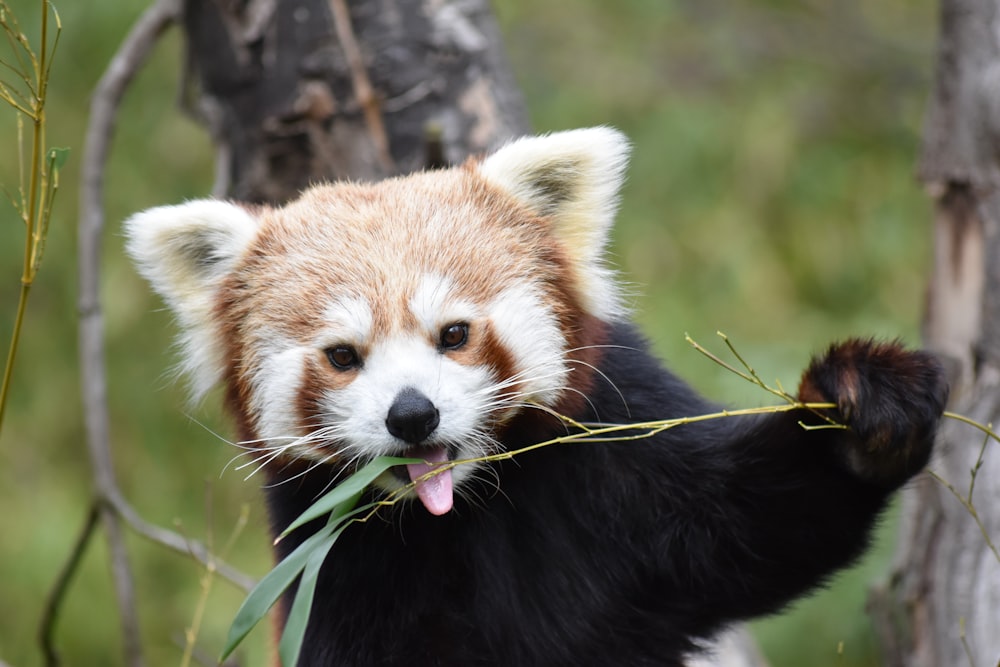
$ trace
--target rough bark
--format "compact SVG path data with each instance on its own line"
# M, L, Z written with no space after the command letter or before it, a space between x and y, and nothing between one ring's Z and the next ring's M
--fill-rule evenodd
M188 58L187 106L208 125L218 150L216 194L250 202L284 202L312 182L325 179L373 179L463 159L528 130L527 115L505 59L497 27L486 0L443 2L431 0L374 0L348 3L344 0L187 0L185 11Z
M942 0L936 81L929 107L919 174L934 202L934 262L929 289L925 328L926 345L946 358L952 382L951 410L985 423L1000 424L1000 149L1000 2L996 0ZM891 577L872 596L872 606L882 639L887 666L926 667L1000 664L1000 558L994 545L1000 540L1000 445L966 425L949 420L941 433L938 456L931 467L942 480L924 476L904 497L901 534Z

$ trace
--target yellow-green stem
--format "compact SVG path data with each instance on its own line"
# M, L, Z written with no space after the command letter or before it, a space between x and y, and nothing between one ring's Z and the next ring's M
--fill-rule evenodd
M27 215L24 219L27 223L24 260L18 304L0 392L0 433L3 426L12 375L29 294L40 259L37 255L44 223L45 209L40 200L39 188L46 175L41 173L45 128L45 107L47 83L48 27L48 0L42 0L40 54L35 66L35 94L30 116L32 120L32 148Z
M32 119L33 123L32 150L28 206L29 204L28 218L30 222L23 280L30 285L34 278L35 258L35 250L38 243L38 234L43 226L41 219L43 212L39 209L40 199L38 194L40 182L45 177L41 172L43 142L45 130L45 102L47 85L44 79L47 51L47 0L42 0L41 33L40 53L35 72L36 91Z
M2 383L0 387L0 434L2 429L13 368L13 361L17 352L21 328L25 312L31 284L22 282L15 320Z

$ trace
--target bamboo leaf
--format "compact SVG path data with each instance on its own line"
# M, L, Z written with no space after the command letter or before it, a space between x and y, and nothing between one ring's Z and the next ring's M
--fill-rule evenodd
M313 520L329 514L337 507L344 504L348 500L361 494L367 486L390 467L412 463L422 463L421 459L410 458L388 457L382 456L374 459L369 463L358 470L319 499L285 529L279 536L279 540L286 536L296 529ZM342 511L349 511L351 506L342 507Z
M293 660L285 660L285 664L294 665L301 647L319 569L333 544L352 519L360 513L370 511L377 506L373 502L360 507L355 507L366 487L391 466L422 462L421 459L389 457L378 457L354 473L318 500L292 523L279 537L283 537L299 526L326 515L330 516L327 524L301 544L260 581L240 607L231 625L220 661L228 657L298 577L302 576L282 638L280 651L283 656L291 656Z
M297 665L308 622L320 570L328 553L347 525L343 522L340 527L313 549L304 568L294 600L283 630L279 645L279 655L283 665L293 666Z
M50 168L54 171L61 169L64 165L70 153L70 148L50 148L48 152L48 156L50 163Z
M352 518L375 507L373 502L354 509L361 491L334 507L328 523L315 534L308 538L264 577L249 594L237 613L230 627L225 647L219 661L225 660L255 626L269 611L285 591L308 565L316 552L323 552L320 562Z
M265 576L247 596L237 613L230 627L225 646L219 661L224 661L266 614L305 567L313 551L332 535L336 529L336 525L328 525L306 540Z

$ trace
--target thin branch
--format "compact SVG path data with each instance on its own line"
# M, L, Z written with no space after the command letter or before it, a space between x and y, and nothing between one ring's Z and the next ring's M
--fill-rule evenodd
M73 577L78 567L94 533L100 517L100 502L95 500L90 507L83 527L74 545L69 558L63 567L47 599L40 625L39 641L46 667L56 667L61 662L54 645L54 633L60 607Z
M100 254L104 218L103 195L104 171L120 102L131 80L143 64L163 31L180 19L182 5L180 0L159 0L138 19L98 83L92 100L81 168L80 214L78 236L79 291L78 302L80 325L79 336L83 409L86 424L88 451L98 497L107 499L118 498L110 447L109 425L103 340L103 323L99 300ZM106 509L100 515L106 527L123 635L126 663L133 667L143 665L132 575L117 513Z
M119 516L125 521L129 528L145 539L182 554L189 555L205 567L214 569L217 574L243 590L249 592L256 584L256 580L234 568L213 554L205 544L196 540L189 539L174 531L157 526L143 519L135 509L118 494L108 500Z
M206 565L200 584L201 591L192 621L189 627L185 632L185 640L184 651L180 667L190 667L192 661L196 661L196 644L204 616L212 586L218 573L218 561L210 560ZM220 554L224 556L228 554L247 525L249 516L249 506L244 504L237 522L230 534ZM209 528L205 538L210 551L215 551L211 526ZM210 506L212 499L210 486L206 486L206 504ZM212 513L209 509L205 514L211 517Z
M46 667L56 667L61 664L54 642L55 627L60 609L72 579L93 536L99 520L106 520L106 513L123 520L129 528L141 536L161 546L191 557L202 565L208 573L217 574L248 593L256 584L255 580L232 567L213 554L211 550L199 541L188 539L175 532L161 528L147 522L118 494L111 498L95 499L92 504L82 530L47 599L39 630L39 641L44 657ZM224 553L230 549L235 538L247 523L246 509L244 510L231 538L227 543Z
M728 371L778 397L793 405L799 403L798 399L787 392L782 388L779 382L777 387L772 387L764 382L750 364L739 353L726 334L718 330L717 336L721 337L731 353L746 370L742 371L723 360L702 346L689 335L685 333L685 340L696 350L704 356ZM845 425L839 423L824 412L814 409L810 411L824 421L826 425L810 426L800 422L800 425L808 430L816 430L828 428L839 429L847 429Z
M0 98L12 107L18 112L29 118L33 116L33 112L31 102L24 97L17 89L10 87L2 81L0 81ZM6 62L0 61L0 65L8 66Z
M23 34L14 14L9 12L5 12L0 18L0 25L3 29L11 52L17 62L16 66L7 64L7 68L19 76L33 97L35 91L34 83L31 78L22 73L34 71L35 58L30 46ZM28 63L24 60L23 56L27 56ZM6 8L6 2L3 7Z
M976 667L976 663L970 646L968 642L966 631L966 621L964 617L959 617L959 637L964 651L970 667Z
M122 630L123 652L128 667L142 667L145 663L143 658L134 583L128 553L126 549L120 523L118 516L104 504L101 511L101 520L105 528L105 534L108 545L112 578L119 610L119 620Z
M979 472L982 467L987 447L992 437L988 434L984 436L975 464L970 470L970 480L966 498L972 504L976 482ZM992 429L992 424L988 424L987 428Z
M988 530L979 514L975 505L963 496L956 487L946 480L939 474L932 470L927 470L928 474L947 489L962 505L968 513L973 519L980 531L987 547L992 552L998 563L1000 563L1000 551L991 538Z

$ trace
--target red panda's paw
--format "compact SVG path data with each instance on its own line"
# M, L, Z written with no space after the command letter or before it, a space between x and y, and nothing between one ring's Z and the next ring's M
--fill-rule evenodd
M894 486L904 482L923 468L929 460L934 438L948 395L948 387L942 366L935 356L926 352L908 350L898 344L856 339L833 345L825 354L815 358L803 376L798 397L805 402L831 402L839 406L830 416L849 428L850 434L845 440L843 455L848 466L858 476L871 482Z

